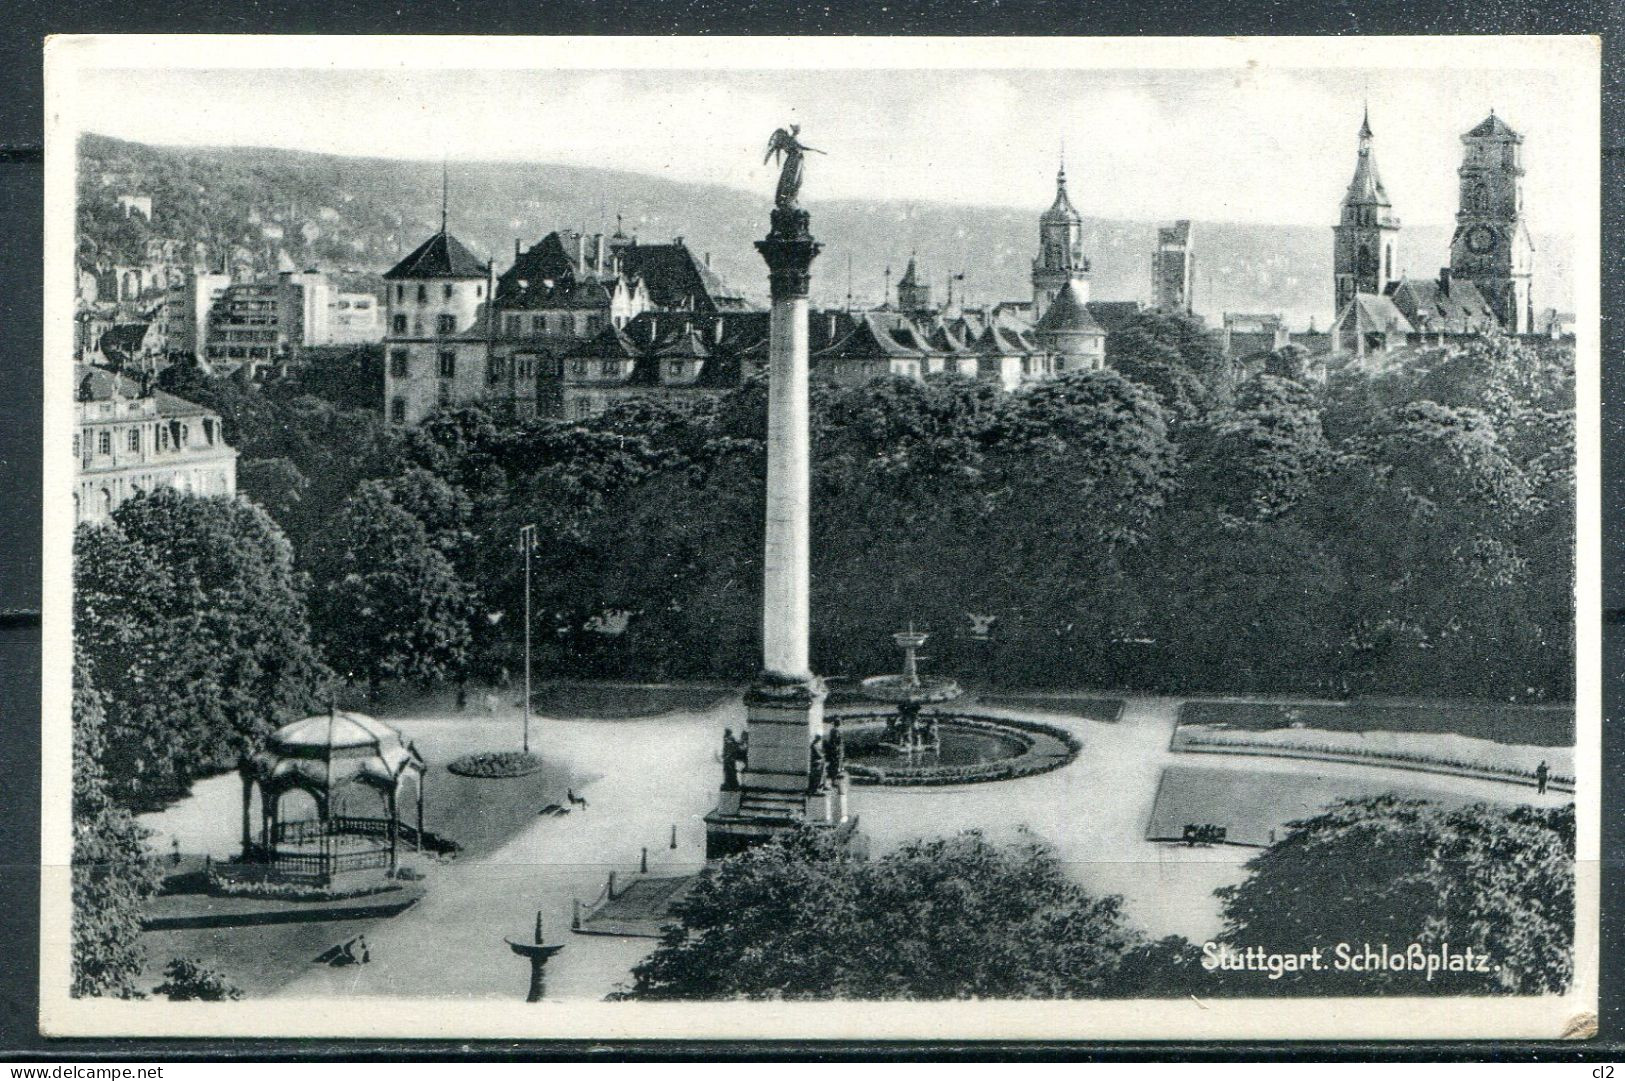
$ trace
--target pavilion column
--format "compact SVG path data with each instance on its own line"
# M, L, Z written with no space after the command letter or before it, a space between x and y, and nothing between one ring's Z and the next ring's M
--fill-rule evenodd
M252 847L251 806L254 783L253 777L246 768L241 771L242 788L241 837L242 855L245 860L249 857Z
M388 828L389 850L389 867L392 873L397 868L397 845L398 831L397 826L399 777L391 787L388 796Z
M426 771L419 771L417 783L416 817L417 839L416 848L420 853L423 849L424 837L424 822L423 818L424 804L424 786L426 779Z

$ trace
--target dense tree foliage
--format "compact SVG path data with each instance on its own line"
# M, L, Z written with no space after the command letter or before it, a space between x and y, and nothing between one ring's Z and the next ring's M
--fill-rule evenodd
M1489 340L1423 352L1414 364L1380 375L1336 370L1323 386L1291 346L1251 373L1234 370L1195 321L1148 312L1110 336L1111 371L1079 373L1008 396L980 382L941 377L813 387L814 665L825 674L866 675L896 664L887 631L911 620L934 631L933 663L994 682L1331 693L1446 693L1559 700L1573 695L1573 350ZM341 562L330 558L341 508L373 479L418 523L461 584L469 618L465 661L429 666L414 678L516 671L523 605L518 528L536 524L533 627L541 671L640 677L741 676L757 664L766 396L759 380L718 396L632 398L587 421L509 420L479 408L455 408L403 432L284 384L258 388L206 379L196 395L221 409L243 451L241 490L273 513L322 592L334 587ZM972 612L998 617L991 644L954 634ZM321 626L323 641L341 641L338 627Z
M139 994L135 984L145 960L140 935L146 902L156 888L159 874L145 844L147 833L113 797L103 759L106 748L104 698L94 687L90 667L80 650L75 650L72 721L73 729L73 817L71 994L131 997Z
M998 846L977 833L910 843L873 862L847 857L825 832L808 830L708 866L680 906L681 923L668 930L659 948L636 967L625 997L637 999L864 999L1065 998L1144 993L1188 975L1195 953L1178 941L1154 943L1127 924L1117 897L1095 898L1072 880L1051 848L1034 839Z
M368 481L334 516L315 545L312 561L325 585L313 598L313 617L319 641L330 664L350 682L369 686L375 694L383 682L404 680L427 686L464 676L474 604L470 592L443 552L461 530L456 520L460 505L447 486L431 476L409 473L391 483ZM410 506L431 517L437 528L434 536Z
M308 638L303 577L295 571L288 542L264 512L249 503L225 498L202 498L162 489L121 504L107 524L81 527L75 542L75 634L107 699L105 756L108 780L116 797L127 803L148 803L177 796L197 777L229 765L268 732L322 703L331 677Z
M1245 882L1219 890L1226 926L1220 940L1237 947L1290 945L1291 951L1323 950L1324 968L1283 975L1282 988L1317 994L1415 994L1558 993L1568 989L1573 967L1575 823L1573 804L1560 808L1474 806L1447 808L1425 802L1385 796L1341 803L1292 826L1282 839L1249 862ZM1424 954L1444 949L1490 957L1483 969L1429 972L1412 968L1338 972L1333 965L1338 943L1386 945L1400 953L1417 943Z

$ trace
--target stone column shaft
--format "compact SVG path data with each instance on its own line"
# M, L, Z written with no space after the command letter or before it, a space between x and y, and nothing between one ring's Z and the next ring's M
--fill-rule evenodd
M808 645L810 610L810 442L809 419L807 298L803 295L775 296L772 307L770 341L767 470L763 613L763 668L767 675L788 681L802 682L811 678Z

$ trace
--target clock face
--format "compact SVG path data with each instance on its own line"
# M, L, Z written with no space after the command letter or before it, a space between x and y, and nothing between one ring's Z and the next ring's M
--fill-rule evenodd
M1493 249L1498 241L1494 230L1484 225L1479 225L1472 228L1467 235L1467 244L1470 250L1477 254L1483 254Z

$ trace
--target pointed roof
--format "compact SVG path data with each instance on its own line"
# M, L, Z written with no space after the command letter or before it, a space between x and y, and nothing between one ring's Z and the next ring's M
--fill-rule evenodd
M870 316L866 316L854 328L852 332L834 345L816 354L817 358L826 360L916 358L920 356L920 352L899 342Z
M1082 217L1069 200L1066 185L1066 175L1063 161L1057 175L1057 189L1055 199L1051 206L1041 217L1041 224L1081 224Z
M963 353L968 352L969 348L954 329L948 325L939 321L935 327L931 330L926 340L928 344L934 352L943 353Z
M1013 330L993 324L989 326L974 344L973 349L979 354L995 356L1005 356L1018 355L1029 351Z
M919 283L915 256L911 255L905 271L898 284L898 289L917 287Z
M1363 118L1359 136L1359 147L1356 169L1344 200L1345 205L1374 205L1386 207L1392 206L1382 183L1372 149L1373 138L1368 115Z
M1521 141L1522 137L1492 111L1488 117L1468 132L1464 138L1497 138Z
M1073 282L1069 280L1060 290L1034 328L1037 334L1105 332L1092 316L1087 305L1078 294Z
M622 329L610 324L569 355L580 357L611 359L637 359L643 352Z
M432 236L393 268L383 275L385 280L454 278L459 279L477 279L486 277L486 265L478 260L468 248L448 232L442 230Z

